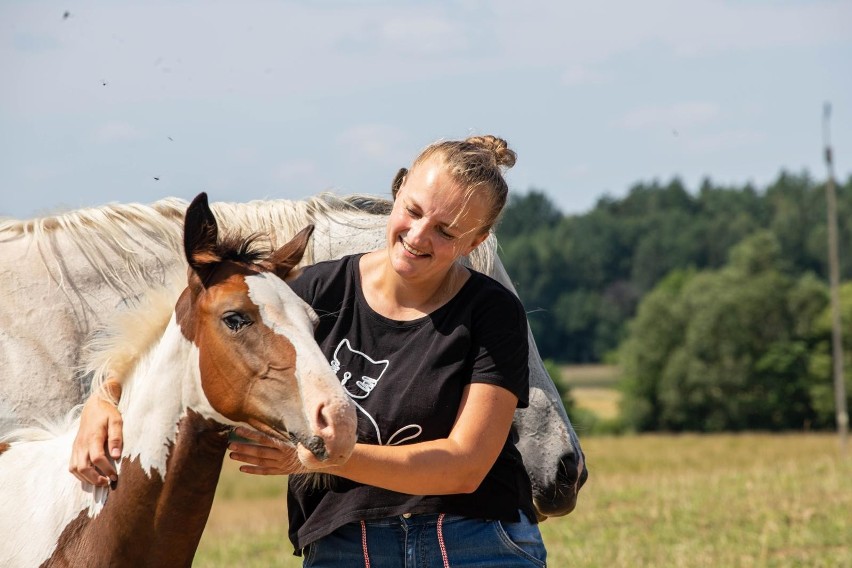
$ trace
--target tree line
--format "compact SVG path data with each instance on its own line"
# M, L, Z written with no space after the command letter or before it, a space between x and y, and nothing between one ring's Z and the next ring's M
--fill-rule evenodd
M834 423L831 375L827 277L827 232L824 185L807 175L784 172L762 190L751 186L720 186L706 180L692 193L678 180L635 184L623 198L603 197L588 214L564 215L541 190L512 196L497 231L501 257L525 305L542 357L565 363L617 361L623 370L624 420L626 427L639 430L727 430L826 427ZM837 186L841 279L852 282L852 178ZM848 354L852 349L852 283L843 286L845 341Z

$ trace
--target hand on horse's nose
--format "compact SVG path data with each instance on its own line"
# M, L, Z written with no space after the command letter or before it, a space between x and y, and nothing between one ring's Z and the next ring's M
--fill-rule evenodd
M328 461L329 465L341 462L348 458L354 446L356 436L355 427L357 420L352 406L347 399L341 401L325 402L318 404L315 410L313 429L313 434L322 440L326 451L322 461Z

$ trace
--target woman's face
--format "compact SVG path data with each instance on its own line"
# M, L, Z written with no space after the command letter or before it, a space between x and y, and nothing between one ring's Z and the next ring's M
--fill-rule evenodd
M387 226L388 247L390 259L395 271L404 278L416 281L426 281L443 278L459 256L468 254L488 236L481 231L489 207L479 192L474 192L471 198L466 198L463 189L454 182L439 159L431 159L413 168L408 174L397 195Z

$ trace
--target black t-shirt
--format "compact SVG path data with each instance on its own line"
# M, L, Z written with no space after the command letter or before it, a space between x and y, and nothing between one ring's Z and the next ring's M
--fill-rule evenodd
M465 386L471 383L489 383L508 389L519 398L518 407L527 407L529 386L527 320L520 300L498 282L475 271L454 298L431 314L411 321L393 321L371 310L360 288L359 254L309 266L300 277L290 283L295 292L314 308L320 320L314 336L356 406L359 443L392 445L414 443L448 437L454 423ZM497 460L477 490L470 494L422 496L399 493L336 477L328 489L316 489L290 478L288 496L290 538L297 551L346 523L410 513L444 513L517 522L519 509L535 522L530 482L515 444L517 436L513 428Z

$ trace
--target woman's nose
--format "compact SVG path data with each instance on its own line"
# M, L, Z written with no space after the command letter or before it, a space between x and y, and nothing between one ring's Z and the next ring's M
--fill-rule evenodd
M422 218L411 223L407 235L407 240L413 244L417 241L421 240L425 235L427 229L426 224Z

